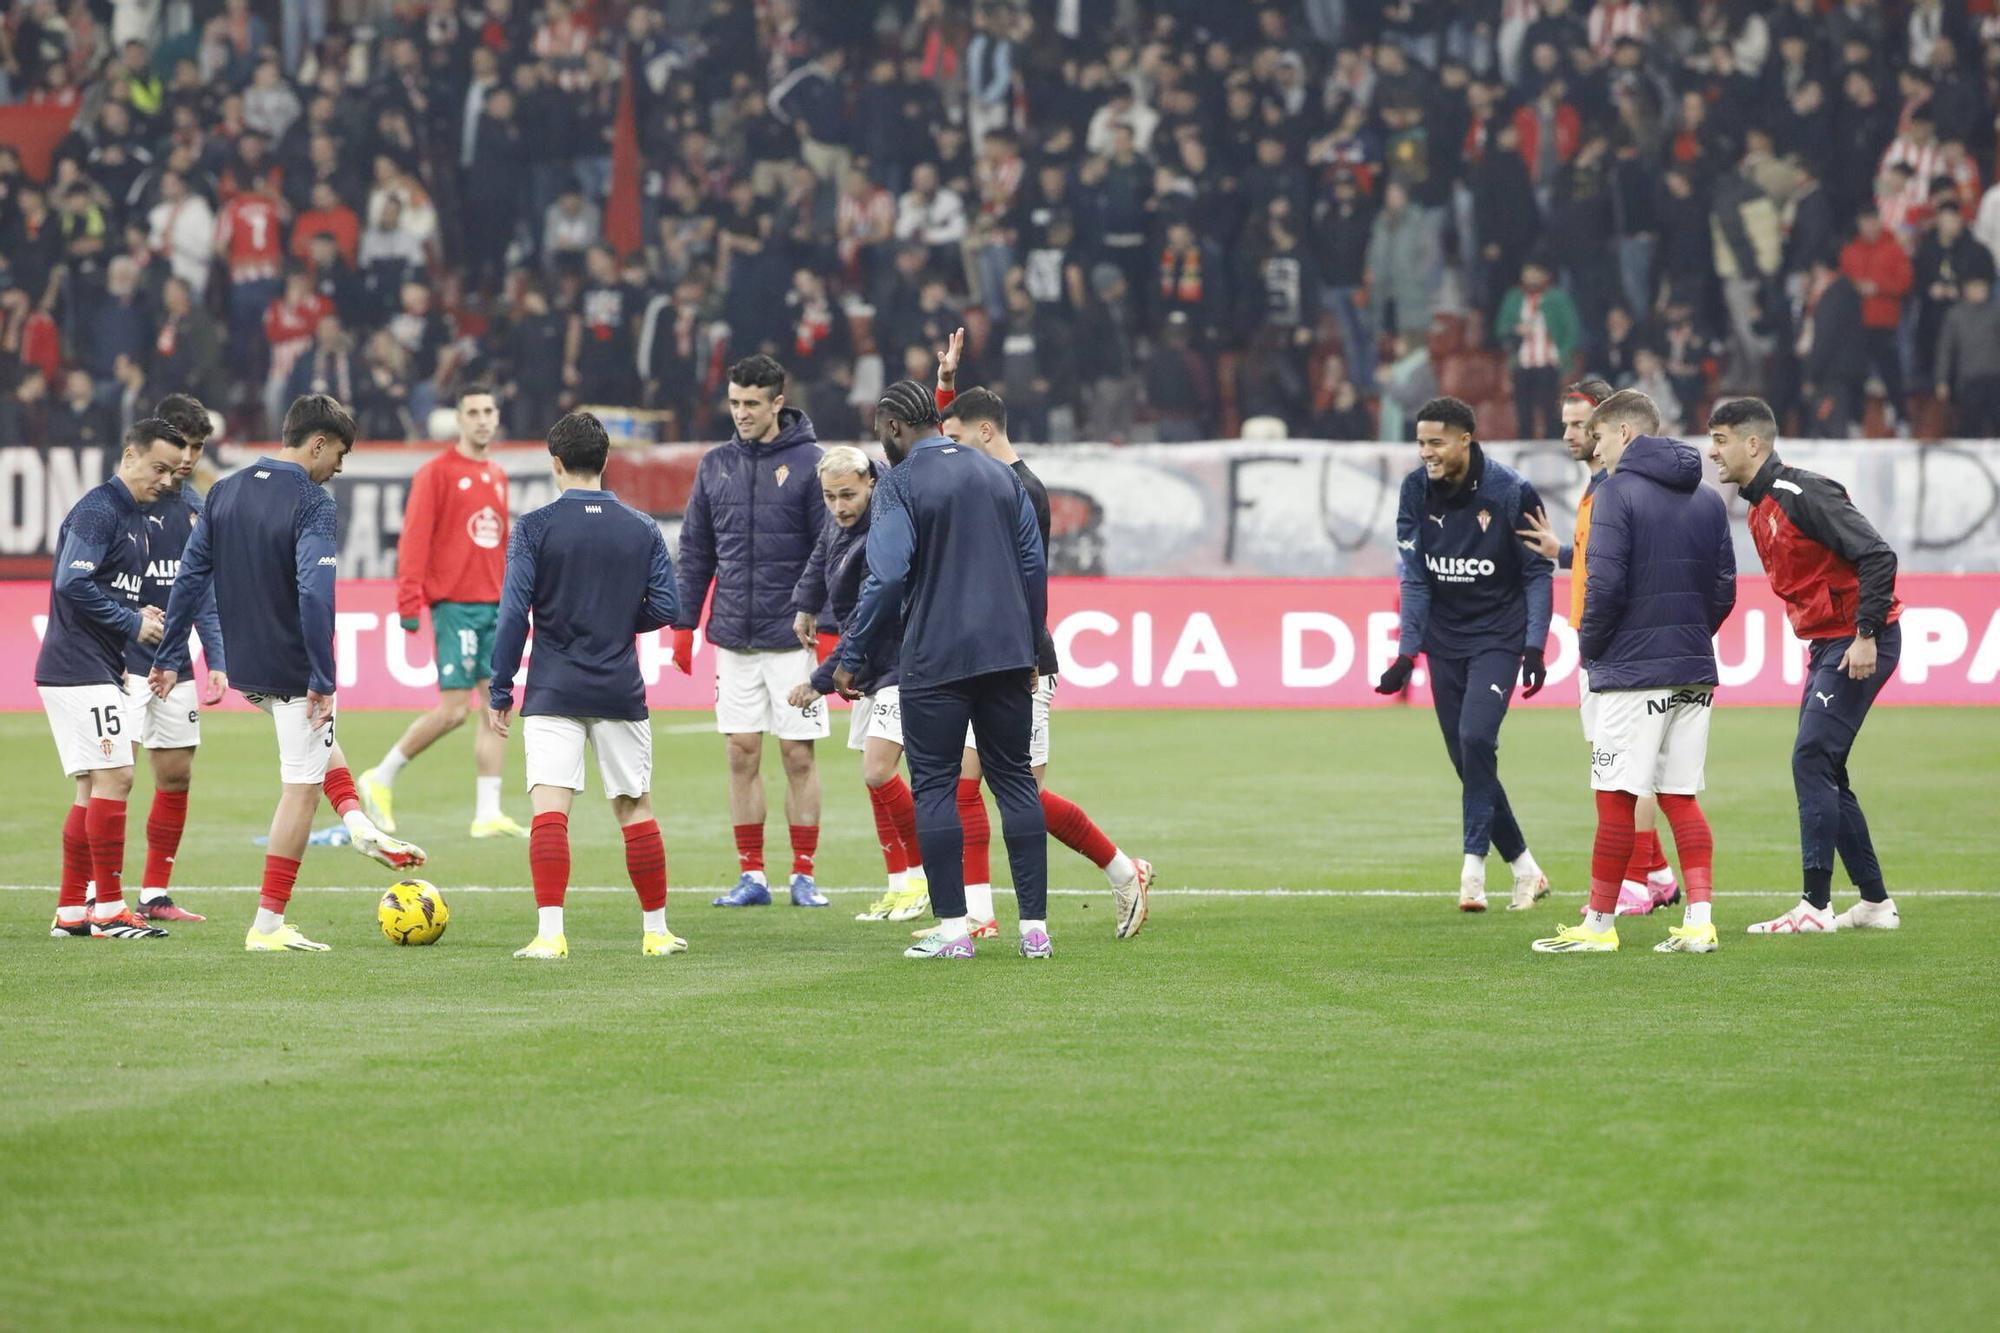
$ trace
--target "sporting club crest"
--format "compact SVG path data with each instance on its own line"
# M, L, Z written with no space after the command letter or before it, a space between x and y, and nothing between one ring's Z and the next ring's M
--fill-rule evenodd
M1491 515L1489 510L1482 509L1478 512L1477 519L1478 523L1481 529L1482 533L1489 529L1491 521Z
M781 488L786 484L791 471L789 464L780 464L775 471L776 484Z

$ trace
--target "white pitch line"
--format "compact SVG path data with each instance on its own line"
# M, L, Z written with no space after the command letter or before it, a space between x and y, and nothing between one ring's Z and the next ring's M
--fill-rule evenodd
M1241 890L1190 887L1151 889L1152 897L1227 898L1320 898L1457 899L1457 890L1345 889L1312 888L1306 889L1277 888ZM2000 900L2000 890L1902 889L1891 895L1897 898L1963 898ZM452 894L531 893L531 886L445 885ZM1716 890L1716 898L1764 899L1795 896L1794 890ZM174 885L175 891L190 893L259 893L259 885L192 886ZM341 886L302 886L296 893L382 893L383 886L345 885ZM631 885L611 886L572 886L566 891L573 894L632 894ZM670 891L681 894L721 894L734 885L676 885ZM1109 896L1109 887L1102 889L1050 888L1050 896L1091 897ZM820 887L820 892L831 895L880 895L881 887ZM56 893L56 885L0 884L0 892ZM995 885L995 894L1011 894L1013 889ZM786 892L783 884L771 886L774 896Z

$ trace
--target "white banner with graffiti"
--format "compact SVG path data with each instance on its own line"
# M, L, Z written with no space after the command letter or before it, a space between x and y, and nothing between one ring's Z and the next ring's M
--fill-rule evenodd
M1394 521L1400 481L1416 464L1413 445L1288 442L1132 446L1072 445L1024 451L1051 493L1054 522L1051 568L1060 574L1198 578L1285 577L1382 577L1395 572ZM2000 441L1938 443L1798 441L1780 447L1787 461L1839 479L1899 553L1905 571L1954 573L2000 571ZM18 576L44 577L62 518L82 491L106 475L113 461L104 450L0 448L0 560ZM395 446L358 448L333 488L340 502L342 571L352 578L391 578L408 481L430 452ZM673 540L702 449L694 445L620 450L606 480L622 497L657 516ZM1487 445L1491 456L1523 472L1543 494L1559 532L1568 530L1586 475L1557 445ZM496 462L513 478L513 509L519 513L554 497L545 447L525 443L497 449ZM1737 524L1739 568L1760 568L1746 530ZM215 461L224 470L254 455L249 449L224 449Z

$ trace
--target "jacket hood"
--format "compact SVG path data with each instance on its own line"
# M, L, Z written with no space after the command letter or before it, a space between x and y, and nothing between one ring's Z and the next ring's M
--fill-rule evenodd
M773 451L802 444L817 444L817 437L813 424L801 409L786 407L779 410L779 429L777 435L769 442L753 442L743 440L739 432L732 431L732 442L751 449Z
M1628 446L1616 469L1617 474L1635 473L1676 492L1693 493L1702 480L1702 467L1699 454L1691 447L1663 437L1639 436Z

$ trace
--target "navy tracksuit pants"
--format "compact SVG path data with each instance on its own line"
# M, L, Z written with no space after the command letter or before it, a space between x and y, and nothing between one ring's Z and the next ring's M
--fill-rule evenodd
M1484 858L1491 846L1511 863L1528 847L1499 780L1497 764L1498 737L1520 671L1520 652L1495 650L1464 658L1444 658L1427 653L1426 660L1435 709L1453 766L1461 778L1464 852Z
M1047 831L1040 798L1029 757L1034 705L1031 673L1026 668L928 686L901 685L901 700L905 750L911 776L918 838L934 911L940 919L966 915L962 831L957 808L957 792L968 725L975 729L980 763L999 810L1021 920L1044 920L1047 912Z
M1883 879L1866 820L1848 779L1847 760L1870 707L1892 673L1900 657L1900 628L1892 623L1877 635L1877 670L1867 681L1854 681L1838 667L1852 639L1815 640L1810 647L1810 667L1803 695L1792 763L1799 813L1804 869L1832 872L1836 852L1855 886L1874 889Z

